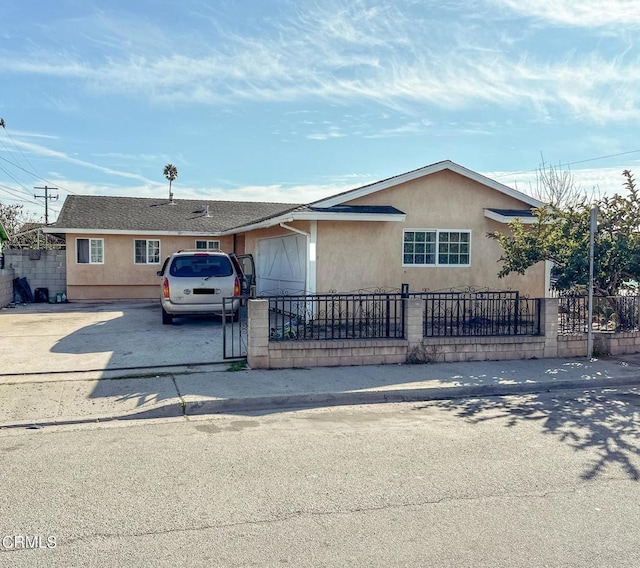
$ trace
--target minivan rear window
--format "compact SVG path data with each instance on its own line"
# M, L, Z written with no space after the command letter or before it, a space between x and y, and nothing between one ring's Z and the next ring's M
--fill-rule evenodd
M171 276L184 277L225 277L233 275L233 268L228 257L222 256L217 256L196 255L192 256L181 256L174 258L170 270Z

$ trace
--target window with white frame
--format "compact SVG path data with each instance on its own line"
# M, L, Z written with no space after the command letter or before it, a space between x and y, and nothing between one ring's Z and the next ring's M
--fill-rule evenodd
M134 244L134 260L135 264L160 264L160 241L158 240L135 239Z
M471 232L467 230L460 230L411 229L403 231L403 265L408 266L470 266L470 244Z
M220 240L195 240L196 249L217 250L221 249L220 248Z
M100 238L76 238L76 261L80 264L104 264L104 239Z

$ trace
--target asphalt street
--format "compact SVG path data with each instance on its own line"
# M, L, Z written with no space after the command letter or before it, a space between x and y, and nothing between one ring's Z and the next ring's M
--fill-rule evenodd
M586 389L579 391L385 405L330 408L202 419L135 422L0 431L1 534L54 537L56 547L31 549L4 547L0 552L0 566L48 566L503 566L638 567L640 559L637 537L640 532L640 397L639 389Z

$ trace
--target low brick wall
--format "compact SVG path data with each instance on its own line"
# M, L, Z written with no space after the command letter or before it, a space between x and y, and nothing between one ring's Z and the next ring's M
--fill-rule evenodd
M541 336L510 336L508 337L479 337L457 338L430 338L423 341L426 361L443 362L483 361L498 360L545 358L545 338Z
M347 340L313 341L270 342L268 347L269 355L269 368L325 367L338 366L394 364L406 363L408 342L404 340L380 340Z
M577 334L575 335L558 335L558 351L557 356L562 358L567 357L579 357L581 356L586 357L587 347L587 334ZM595 344L595 337L594 339L594 346Z
M602 356L640 353L640 331L624 332L600 332L596 331L593 335L594 351L596 355ZM575 334L575 335L558 336L558 357L575 357L586 356L587 348L587 334Z
M597 353L603 355L615 355L636 353L640 352L640 332L636 331L632 332L604 333L594 333L594 347Z
M7 268L0 270L0 308L3 308L13 301L13 290L14 270L10 268Z

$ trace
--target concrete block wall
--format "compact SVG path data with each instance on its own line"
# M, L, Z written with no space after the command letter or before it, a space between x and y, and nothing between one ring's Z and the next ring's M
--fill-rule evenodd
M13 301L13 290L14 270L11 268L7 268L0 270L0 308L3 308Z
M329 367L334 366L397 364L406 362L408 341L404 340L396 340L378 339L376 340L346 340L271 342L268 347L269 355L269 368Z
M607 334L597 334L595 337L603 343L595 345L597 350L606 348L606 351L597 351L604 354L613 355L637 353L640 352L640 332L619 332L621 333ZM606 347L603 345L606 339Z
M574 335L558 335L558 344L557 357L585 357L587 349L587 338L586 334L578 334Z
M14 278L26 277L33 293L36 288L48 288L50 298L58 292L66 292L66 250L18 250L10 249L5 251L5 268L12 268L15 274Z
M424 338L425 351L428 355L429 360L436 362L492 361L497 360L544 358L546 350L545 336L521 336L493 337L464 337Z

